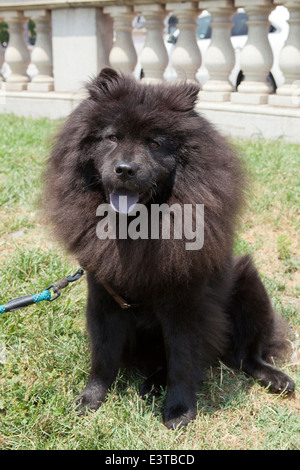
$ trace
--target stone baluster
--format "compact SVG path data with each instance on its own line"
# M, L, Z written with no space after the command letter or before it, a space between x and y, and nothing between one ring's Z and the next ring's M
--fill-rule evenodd
M279 63L280 68L284 75L285 81L283 85L277 88L276 95L270 95L269 100L269 104L277 106L283 106L300 107L300 7L299 0L290 0L282 2L289 10L290 15L289 24L290 28L287 40L280 54Z
M141 12L146 20L146 27L147 31L145 44L140 55L140 60L144 76L143 80L152 81L158 81L163 79L164 71L168 64L168 54L165 46L163 37L164 23L164 19L166 15L165 7L159 4L151 4L147 5L134 6L135 12Z
M31 91L53 91L54 87L52 56L51 20L51 12L47 10L29 10L24 13L35 22L35 28L37 35L35 44L31 56L32 63L34 63L38 70L38 74L33 78L31 83L28 84L27 89Z
M113 68L129 73L134 71L137 61L137 56L132 37L132 22L135 14L132 7L123 5L124 6L112 6L106 7L102 10L113 18L114 22L115 40L109 56L109 62Z
M204 84L203 89L200 93L200 100L215 101L229 101L233 87L229 80L229 76L235 64L235 55L231 40L231 30L233 25L231 19L235 10L233 0L223 0L219 1L211 0L198 3L200 7L208 9L212 16L212 23L211 21L212 32L211 43L205 55L205 64L208 70L210 77L208 81Z
M1 69L3 65L4 61L4 49L0 41L0 90L2 85L1 85L3 81L3 77L1 73ZM0 17L0 21L1 23L1 19Z
M199 10L196 2L184 2L180 3L167 3L167 10L173 10L175 15L178 19L178 25L180 32L176 45L171 58L171 61L179 79L196 80L195 76L201 64L201 56L196 37L196 31L197 25L196 21L199 14Z
M30 60L30 55L25 36L25 29L24 27L26 20L22 11L4 11L3 16L5 21L8 25L9 31L9 42L5 54L5 62L9 65L11 72L3 86L8 91L18 91L25 90L30 79L26 73Z
M273 7L272 0L235 0L235 7L245 7L248 17L248 38L240 56L240 65L245 78L238 87L238 93L231 93L231 101L235 103L262 104L267 104L269 95L272 90L271 86L268 82L267 78L273 63L273 53L268 38L268 32L269 26L268 17Z

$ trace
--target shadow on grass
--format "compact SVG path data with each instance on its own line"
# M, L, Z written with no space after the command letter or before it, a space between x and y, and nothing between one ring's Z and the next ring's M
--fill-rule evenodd
M217 366L209 368L206 379L199 385L197 396L197 404L198 414L207 414L211 415L219 411L240 407L242 408L247 405L247 398L251 389L256 382L241 372L230 369L221 363ZM148 394L143 400L140 394L140 388L146 377L135 371L129 371L124 369L120 371L118 376L109 394L114 394L119 401L127 400L129 394L136 394L140 399L142 403L142 407L146 413L151 412L154 418L161 422L163 421L163 409L167 390L161 386L161 393L157 394Z

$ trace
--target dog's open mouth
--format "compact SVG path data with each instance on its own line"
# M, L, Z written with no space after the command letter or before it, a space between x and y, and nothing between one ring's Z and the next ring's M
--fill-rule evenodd
M109 195L110 203L113 209L117 212L124 214L130 214L133 210L137 203L144 204L149 200L150 196L150 192L146 192L140 193L124 189L119 189L117 190L113 190Z

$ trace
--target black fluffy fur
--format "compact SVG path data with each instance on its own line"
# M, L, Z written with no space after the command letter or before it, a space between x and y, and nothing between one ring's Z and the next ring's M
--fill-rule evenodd
M148 377L141 390L144 396L154 386L167 385L164 419L167 428L187 424L196 414L196 391L207 367L219 358L233 367L241 369L275 392L293 392L295 383L287 376L269 363L286 349L287 343L281 321L274 313L267 293L249 256L233 258L233 243L235 227L242 204L245 180L240 162L235 153L214 128L193 109L200 88L195 84L184 83L151 85L140 83L111 69L104 69L96 79L88 85L89 97L79 105L66 122L57 140L47 167L46 202L58 237L88 272L87 324L91 340L92 362L89 380L78 401L80 409L97 409L104 400L121 364L140 368ZM124 188L148 195L144 202L149 209L152 203L205 204L204 245L201 250L186 251L185 240L144 240L99 240L96 234L97 223L96 210L101 203L108 203L108 192ZM123 311L102 284L106 281L122 296L140 306ZM132 178L121 178L115 170L120 161L134 166L136 172ZM155 150L148 144L154 140L160 144Z

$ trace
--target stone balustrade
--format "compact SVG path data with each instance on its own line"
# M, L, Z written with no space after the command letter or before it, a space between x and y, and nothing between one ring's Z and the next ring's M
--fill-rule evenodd
M199 109L214 119L218 112L224 121L229 116L238 120L241 114L261 117L261 122L267 115L271 124L277 115L281 118L285 130L289 129L288 118L293 121L292 129L300 120L300 0L237 0L165 1L154 2L142 0L121 2L106 0L0 0L0 20L8 24L9 40L6 48L0 47L0 112L13 112L24 115L59 117L67 114L81 100L85 83L103 67L109 65L127 73L132 73L139 79L147 81L186 79L200 81ZM269 41L269 15L278 6L286 6L289 15L286 38L282 30L283 43L272 48ZM248 33L236 48L231 35L233 15L241 8L247 13ZM196 34L199 15L211 14L211 39L199 39ZM177 19L176 44L166 42L170 13ZM26 37L26 28L29 18L35 22L36 40L34 46L30 46ZM300 128L297 132L293 131L292 140L300 140ZM279 77L270 75L276 64ZM232 78L232 70L240 71ZM242 81L236 81L242 72Z

